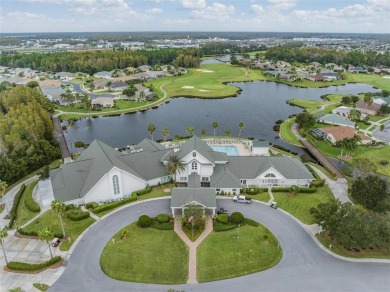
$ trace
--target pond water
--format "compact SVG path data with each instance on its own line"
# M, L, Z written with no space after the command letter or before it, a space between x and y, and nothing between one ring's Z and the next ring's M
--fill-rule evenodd
M290 115L302 112L301 108L291 106L286 104L286 100L294 98L317 100L324 94L353 94L376 91L372 86L364 84L351 84L321 88L300 88L272 82L231 83L239 87L243 90L237 97L221 99L211 99L181 98L171 99L170 103L161 105L156 109L152 109L142 112L111 117L85 118L74 123L65 135L69 145L76 141L82 141L90 144L94 139L98 139L114 147L121 147L139 142L146 137L150 137L147 128L148 123L154 123L157 129L154 135L154 139L162 139L161 131L164 127L169 129L170 134L169 138L173 138L177 134L187 137L186 130L187 126L193 126L198 136L204 128L209 136L213 135L212 123L216 121L220 124L216 131L216 135L223 135L226 129L231 129L231 136L238 136L238 123L243 122L245 127L242 131L242 137L252 137L269 141L289 148L301 154L303 153L302 149L289 144L280 139L275 139L277 133L272 130L273 126L278 119L286 119ZM71 153L76 151L75 147L70 147Z

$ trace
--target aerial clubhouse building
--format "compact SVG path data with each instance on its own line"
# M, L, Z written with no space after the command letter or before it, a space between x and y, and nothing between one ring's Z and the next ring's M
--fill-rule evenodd
M148 186L153 186L170 182L172 178L181 183L186 183L188 188L199 189L215 194L222 193L239 194L241 188L249 187L290 186L308 187L314 178L304 164L298 159L285 156L268 157L254 156L229 156L225 153L213 150L208 144L195 135L178 147L169 149L158 143L145 138L131 151L120 152L100 141L96 140L73 162L64 164L59 168L50 171L50 180L54 198L67 203L80 204L91 202L102 202L119 199L129 196L135 191L143 189ZM184 170L172 174L167 171L166 166L175 155L184 166ZM182 191L183 195L188 194L199 197L198 192ZM175 205L182 201L175 199Z

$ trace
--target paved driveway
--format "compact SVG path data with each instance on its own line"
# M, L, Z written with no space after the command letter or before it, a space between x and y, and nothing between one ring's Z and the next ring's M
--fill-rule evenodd
M341 260L334 257L325 252L317 245L306 231L290 216L259 203L254 203L250 205L236 204L229 200L218 199L218 207L224 207L230 211L240 211L246 216L262 223L270 229L278 239L283 250L283 257L278 265L269 270L237 278L201 284L183 285L152 285L117 281L108 277L101 271L99 263L100 256L105 245L112 235L128 224L138 219L138 212L152 216L164 212L169 212L170 200L159 200L146 202L131 206L109 216L89 230L75 248L70 258L66 269L58 281L51 287L49 291L167 291L170 287L176 290L195 291L335 291L389 291L390 283L390 264L380 263L358 263Z

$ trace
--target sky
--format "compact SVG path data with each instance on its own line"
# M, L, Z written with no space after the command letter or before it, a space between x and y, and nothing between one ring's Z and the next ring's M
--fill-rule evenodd
M116 31L247 31L270 32L328 32L351 33L390 33L390 0L215 0L65 0L0 0L0 32L6 33L27 32L77 32Z

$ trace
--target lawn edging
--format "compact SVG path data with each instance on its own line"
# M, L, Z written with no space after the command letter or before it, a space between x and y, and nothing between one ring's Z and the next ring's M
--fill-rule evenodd
M354 262L360 262L381 263L389 263L390 265L390 260L385 259L369 258L352 258L341 256L331 251L324 246L323 245L309 229L306 224L303 223L298 219L288 212L284 210L279 207L276 211L279 211L290 217L298 223L308 234L323 251L334 257L345 261ZM268 204L260 201L254 200L254 203L257 203L269 206ZM218 199L232 199L230 198L224 198L222 197ZM272 232L271 228L270 231ZM275 237L277 238L276 234Z

